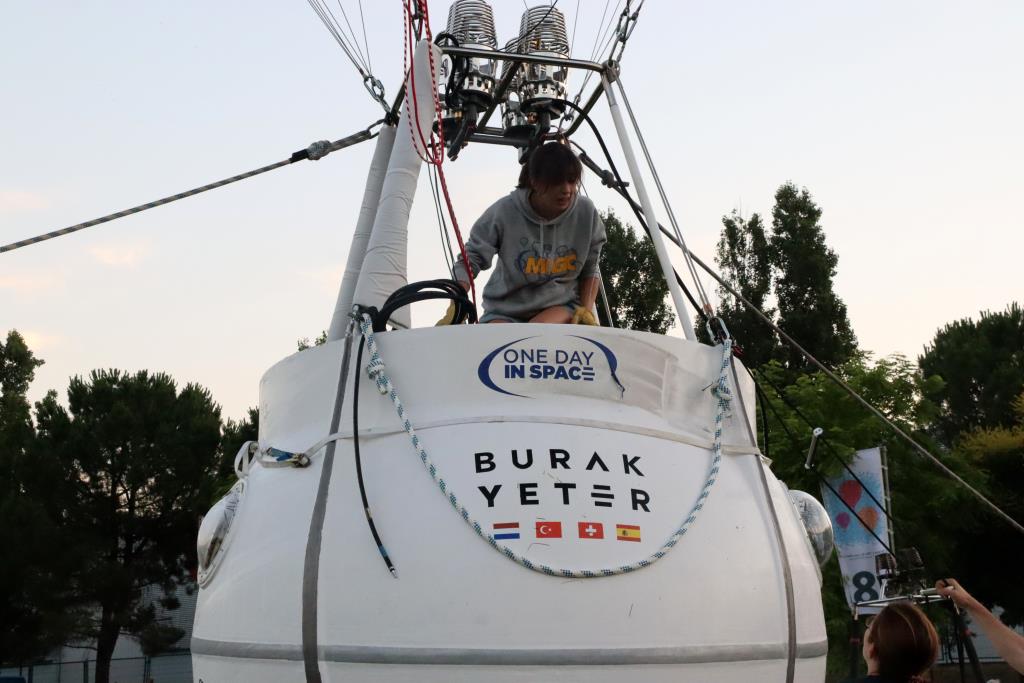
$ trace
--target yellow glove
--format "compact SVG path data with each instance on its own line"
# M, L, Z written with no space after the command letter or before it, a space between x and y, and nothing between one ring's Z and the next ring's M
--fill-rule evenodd
M597 326L598 322L591 311L579 305L575 310L571 322L573 324L579 324Z
M451 325L455 318L456 312L455 301L450 302L445 314L434 326L444 326Z

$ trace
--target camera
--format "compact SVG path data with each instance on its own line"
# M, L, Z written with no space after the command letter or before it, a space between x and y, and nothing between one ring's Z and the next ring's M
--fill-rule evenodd
M883 553L875 556L876 574L880 582L882 595L886 598L893 598L899 596L912 597L919 594L927 588L924 565L919 553L915 547L896 550L896 557L889 553Z

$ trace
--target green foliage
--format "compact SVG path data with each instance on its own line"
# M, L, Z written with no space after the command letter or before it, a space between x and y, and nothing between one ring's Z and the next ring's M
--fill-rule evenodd
M957 539L966 534L965 511L975 508L968 494L923 458L821 372L799 375L787 385L792 374L780 363L774 360L756 372L763 388L769 429L768 443L761 448L773 461L772 470L791 487L821 495L820 477L803 467L813 426L825 429L817 454L818 469L827 477L841 473L841 462L849 462L856 450L880 446L886 449L891 487L896 547L918 547L932 577L951 575L957 565ZM937 414L936 406L927 399L938 380L922 377L908 360L898 355L874 361L866 356L855 356L836 370L842 379L901 428L935 453L939 452L924 430ZM847 641L849 613L843 594L835 559L824 570L823 597L829 636L829 670L835 674L846 671L849 665ZM976 487L984 484L963 457L949 454L942 456L944 463Z
M735 210L731 215L722 217L723 229L716 251L716 260L721 270L721 275L744 297L771 319L776 311L766 306L771 291L772 277L766 232L760 216L755 213L746 221ZM777 344L774 332L753 312L723 288L719 288L720 303L716 313L725 321L732 337L740 344L742 361L750 367L759 367L771 359Z
M1007 533L1012 533L1003 521L994 519L989 515L979 515L976 523L968 528L963 540L972 544L972 552L960 556L960 578L975 596L989 606L998 605L1004 609L1002 619L1010 624L1024 624L1024 587L1020 580L1019 551L1008 553L1011 548L1018 549L1022 546L1018 537L1010 544L1006 543ZM1003 511L1018 521L1024 520L1024 390L1010 403L1015 415L1014 425L1005 427L979 428L963 436L958 449L976 470L983 473L992 499Z
M71 564L66 555L54 550L63 546L64 536L49 515L44 500L36 496L37 488L25 484L32 482L33 462L31 453L35 434L26 393L35 371L43 362L34 356L19 333L12 330L0 345L0 547L6 551L0 568L0 662L29 663L63 642L68 632L74 630L77 612L62 608L70 589L67 580Z
M600 270L606 284L606 292L615 325L623 328L660 333L667 332L675 317L666 302L668 290L653 244L650 240L639 237L628 224L623 223L612 211L602 215L607 231L607 241L601 255ZM600 304L598 310L601 325L610 325Z
M7 336L6 343L0 342L0 475L13 465L12 459L19 453L23 453L30 442L33 434L29 403L26 397L28 387L34 376L35 369L43 364L43 360L36 359L17 330L11 330Z
M845 305L834 292L833 284L838 258L827 246L820 220L822 213L807 190L786 182L777 190L772 215L771 235L767 235L760 216L756 214L746 221L736 212L723 217L723 228L715 257L722 275L735 289L827 367L836 368L857 354L857 343L848 319ZM741 349L744 362L751 367L758 367L776 358L790 373L811 372L814 368L797 349L782 345L771 328L721 287L719 313ZM774 297L775 308L768 307Z
M1024 382L1024 310L1015 302L999 313L982 312L979 320L963 319L942 327L919 360L922 372L935 381L928 395L940 408L930 432L968 461L974 474L982 479L982 491L1013 519L1024 522ZM971 546L971 552L959 555L951 570L984 604L1003 606L1003 618L1010 623L1024 623L1024 588L1019 580L1019 551L1010 551L1020 547L1019 537L1007 544L1007 533L1013 533L1006 524L974 501L956 512L959 530L952 541Z
M181 629L171 625L161 623L157 620L155 607L153 603L138 606L126 628L136 636L143 654L147 656L155 656L167 651L181 639L185 632Z
M249 441L254 441L258 439L259 418L259 408L253 407L248 409L247 416L237 421L229 419L223 424L220 449L221 456L216 475L217 484L216 488L217 498L221 497L227 493L236 480L234 469L234 459L243 444Z
M960 435L977 429L1013 426L1015 422L1013 400L1024 388L1024 310L1016 303L1012 303L1001 313L982 312L977 323L969 318L950 323L937 332L934 339L919 359L919 364L924 374L940 376L944 382L930 397L942 408L936 424L939 436L947 446L952 446Z
M824 231L820 223L822 212L806 189L798 189L793 183L786 183L777 190L773 209L772 233L768 242L770 259L775 275L775 294L778 311L778 326L829 368L838 367L853 356L857 349L856 339L848 321L846 307L832 289L838 258L826 245ZM780 356L790 370L805 370L810 368L802 355L794 349L785 347Z
M146 635L148 647L168 639L169 633L155 634L142 598L143 587L157 584L169 589L189 579L190 569L195 566L195 536L199 520L212 501L220 440L220 410L205 389L191 383L179 391L170 376L143 371L133 374L113 370L93 372L88 379L73 377L68 388L68 409L59 404L53 392L37 405L38 437L34 467L49 487L39 493L49 499L71 545L62 549L76 558L73 604L94 608L93 617L79 636L97 641L97 682L107 680L110 658L121 630Z
M314 346L319 346L325 344L327 341L327 330L323 330L311 343L309 337L304 337L298 340L297 341L297 351L303 351Z

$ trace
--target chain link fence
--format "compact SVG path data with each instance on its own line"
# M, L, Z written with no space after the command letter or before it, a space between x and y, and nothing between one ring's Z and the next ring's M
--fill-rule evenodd
M188 651L152 657L116 658L111 661L110 676L110 683L193 683L191 655ZM26 683L94 683L96 663L94 658L84 660L41 663L19 667L0 667L0 680L13 679L12 683L20 677Z

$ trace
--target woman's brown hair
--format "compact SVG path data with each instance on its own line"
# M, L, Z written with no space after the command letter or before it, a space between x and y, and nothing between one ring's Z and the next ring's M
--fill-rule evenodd
M566 182L578 184L582 176L582 164L576 155L570 150L568 146L559 142L552 141L544 144L533 150L522 166L517 187L528 189L532 188L534 183L541 186L548 186Z
M869 648L873 648L873 655L878 664L878 674L887 680L898 681L914 681L931 667L938 655L939 643L935 628L920 608L908 601L887 605L873 620L867 634Z

